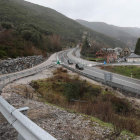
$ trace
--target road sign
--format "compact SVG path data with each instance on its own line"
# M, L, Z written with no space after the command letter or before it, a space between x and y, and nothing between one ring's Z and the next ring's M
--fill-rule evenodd
M105 82L108 81L112 81L113 75L110 73L104 73L104 78Z
M60 64L60 61L57 61L57 64Z

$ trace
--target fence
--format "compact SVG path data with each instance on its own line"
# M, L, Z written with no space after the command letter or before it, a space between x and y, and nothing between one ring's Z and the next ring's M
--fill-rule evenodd
M38 126L28 118L20 112L22 110L18 109L17 109L12 106L5 100L0 96L0 111L10 124L16 129L19 134L17 139L20 140L53 140L57 140L48 133ZM37 73L50 67L54 66L54 64L52 64L47 66L24 72L20 72L16 74L11 74L7 76L1 77L0 80L0 95L2 92L2 88L9 83L15 80L32 75L36 74ZM24 110L23 108L22 112ZM27 109L26 107L25 109Z

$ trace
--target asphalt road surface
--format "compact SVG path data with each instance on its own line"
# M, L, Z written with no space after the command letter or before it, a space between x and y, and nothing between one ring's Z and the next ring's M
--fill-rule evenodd
M117 84L120 84L124 86L125 86L139 90L140 90L140 80L139 80L132 78L131 78L117 74L112 73L113 75L112 83L113 82ZM86 74L92 75L96 77L98 77L102 79L104 79L104 73L111 73L104 70L99 69L95 67L83 66L84 68L83 72L88 73ZM77 63L77 61L81 63L86 63L87 61L88 60L84 60L78 57L78 56L76 57L72 55L72 51L74 50L70 50L68 51L62 52L59 54L59 58L63 59L64 63L67 64L68 64L67 61L69 59L76 60L76 62L74 61L72 62ZM94 62L96 63L92 62L96 65L98 63ZM90 62L87 63L90 64Z
M23 70L24 71L19 71L14 73L4 74L5 75L0 75L0 78L3 77L11 75L16 74L23 72L26 72L30 70L35 70L35 69L43 67L51 64L53 60L56 60L57 54L56 52L55 54L51 55L49 59L38 65L32 68Z

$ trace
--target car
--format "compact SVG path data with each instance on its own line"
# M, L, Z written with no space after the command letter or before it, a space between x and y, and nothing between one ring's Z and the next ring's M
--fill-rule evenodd
M75 65L76 68L80 70L84 70L84 69L82 65L78 63L78 64Z
M71 65L73 65L73 62L70 60L68 60L68 64Z

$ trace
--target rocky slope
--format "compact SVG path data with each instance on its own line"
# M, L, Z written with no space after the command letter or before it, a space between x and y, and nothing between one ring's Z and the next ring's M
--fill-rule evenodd
M23 57L19 57L15 59L8 58L10 59L8 60L1 60L0 63L0 75L5 74L11 73L23 70L29 68L30 68L36 65L41 63L41 61L42 63L44 59L42 55L38 55L40 56L33 56Z

